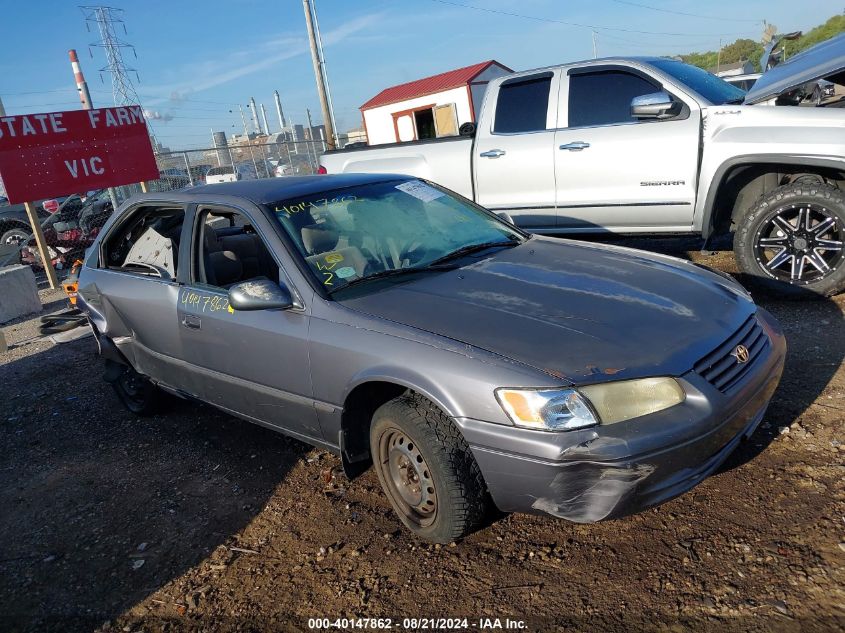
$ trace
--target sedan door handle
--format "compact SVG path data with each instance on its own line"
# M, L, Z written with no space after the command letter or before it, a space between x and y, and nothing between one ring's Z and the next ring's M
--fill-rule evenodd
M186 315L182 321L183 326L192 329L201 329L201 320L199 317L192 315Z
M497 158L506 154L504 150L497 149L493 149L480 153L481 157L493 158Z
M560 145L559 148L561 150L576 151L580 151L590 147L589 143L579 141L577 142L573 142L566 144Z

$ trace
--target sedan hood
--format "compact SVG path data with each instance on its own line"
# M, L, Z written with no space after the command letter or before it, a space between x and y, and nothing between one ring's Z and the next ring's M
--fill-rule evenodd
M576 384L655 375L680 375L690 370L693 364L727 339L756 308L734 283L688 262L628 249L535 237L520 246L504 250L456 270L439 273L421 273L422 277L394 278L385 289L375 290L375 281L368 293L340 300L343 306L440 335L507 357Z
M840 34L800 53L762 74L745 96L745 104L754 104L774 98L784 93L816 80L842 74L845 69L845 34ZM834 77L836 83L844 83L840 78Z

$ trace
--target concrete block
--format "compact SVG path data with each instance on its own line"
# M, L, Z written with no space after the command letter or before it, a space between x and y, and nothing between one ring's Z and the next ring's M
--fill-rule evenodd
M38 293L35 275L29 266L16 265L0 268L0 323L4 323L10 320L29 314L40 312L42 308Z

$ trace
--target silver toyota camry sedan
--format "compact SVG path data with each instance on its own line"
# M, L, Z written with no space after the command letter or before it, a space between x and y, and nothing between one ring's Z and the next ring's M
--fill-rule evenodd
M105 365L105 377L125 405L136 414L149 414L173 396L197 400L339 454L350 478L373 466L397 517L419 537L446 543L480 527L491 510L539 513L583 523L620 517L681 495L714 471L761 420L784 367L785 341L777 322L729 277L679 259L622 248L527 235L500 217L434 184L404 176L351 174L232 182L131 198L114 214L89 251L79 277L79 302L91 321Z

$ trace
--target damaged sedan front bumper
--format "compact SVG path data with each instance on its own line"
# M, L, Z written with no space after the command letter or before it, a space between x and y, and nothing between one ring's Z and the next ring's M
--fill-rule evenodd
M501 511L545 514L581 523L586 523L628 515L667 501L689 490L715 471L744 439L752 434L762 419L782 373L786 350L785 340L775 320L762 310L758 314L770 342L741 382L725 394L693 370L678 378L687 395L684 402L669 409L622 423L570 432L548 432L497 425L470 419L457 420L481 469L493 500Z

